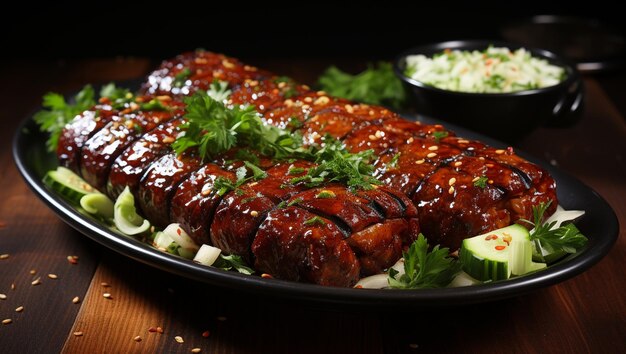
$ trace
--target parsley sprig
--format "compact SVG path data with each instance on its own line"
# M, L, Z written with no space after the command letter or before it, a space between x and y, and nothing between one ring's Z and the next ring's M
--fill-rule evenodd
M40 125L40 130L48 132L50 136L46 143L48 151L56 151L59 138L63 129L66 124L79 114L89 109L95 105L94 90L91 85L86 85L74 98L73 103L68 103L62 95L50 92L43 96L43 101L42 105L45 109L38 112L33 117L36 123Z
M324 147L314 152L312 156L317 164L317 166L310 168L304 176L292 178L291 183L296 183L305 182L308 187L315 187L324 183L333 182L345 183L351 189L356 189L371 190L374 185L379 185L382 183L371 175L375 169L371 163L374 159L374 154L373 150L368 150L355 153L349 153L340 141L328 136L324 138Z
M426 288L434 288L443 287L449 284L460 270L461 266L460 262L450 257L448 248L439 248L439 245L435 246L429 253L428 251L429 245L425 237L420 233L417 240L410 246L407 252L403 252L404 264L404 274L400 275L398 271L393 268L389 268L389 276L388 281L391 288L403 289Z
M235 255L226 255L220 254L212 266L220 269L227 270L235 269L240 273L249 275L254 274L255 271L247 265L241 256Z
M329 67L319 78L320 88L329 94L335 96L371 104L390 106L396 108L401 108L405 105L406 99L406 94L401 82L394 74L392 64L385 62L380 62L377 67L372 65L364 71L356 75L351 75L333 66Z
M535 227L530 234L530 238L535 244L535 251L542 255L542 249L545 254L549 254L561 251L568 253L574 253L583 248L586 244L588 240L573 224L567 224L556 228L557 221L553 221L548 223L544 222L544 214L549 207L552 201L545 203L541 203L537 206L533 206L533 221L522 219L520 220Z

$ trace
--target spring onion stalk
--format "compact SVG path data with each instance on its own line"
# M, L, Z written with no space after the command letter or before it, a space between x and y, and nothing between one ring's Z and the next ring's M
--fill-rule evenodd
M137 235L146 232L150 227L150 222L137 214L134 202L134 197L127 186L117 199L114 206L114 224L121 232L127 235Z
M209 266L213 265L218 258L221 252L221 249L205 244L203 244L198 251L193 259L194 262L204 265Z

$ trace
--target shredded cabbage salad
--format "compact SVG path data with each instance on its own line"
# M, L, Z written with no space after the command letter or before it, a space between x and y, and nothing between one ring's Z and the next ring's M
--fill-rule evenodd
M511 52L508 48L493 47L491 46L483 51L463 51L446 49L430 58L423 55L411 55L406 57L406 66L405 75L422 83L446 90L477 93L502 93L536 89L555 85L564 80L566 76L564 68L550 64L547 60L534 57L528 51L523 48Z

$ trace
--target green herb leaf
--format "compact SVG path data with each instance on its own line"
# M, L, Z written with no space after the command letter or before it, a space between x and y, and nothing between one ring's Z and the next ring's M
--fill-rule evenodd
M48 132L50 136L46 143L48 151L56 151L60 135L65 125L78 115L91 108L95 105L94 90L90 85L86 85L74 98L74 104L67 103L62 95L55 93L48 93L44 95L42 106L46 108L36 113L33 118L40 127L40 130Z
M394 74L392 65L390 63L380 62L377 67L372 65L366 70L356 75L351 75L342 71L334 66L327 69L319 79L321 89L332 95L371 104L390 106L396 108L402 108L406 101L406 94L401 82Z
M310 226L317 225L325 225L326 223L323 219L318 216L315 216L309 219L304 222L304 225Z
M232 92L228 87L228 82L215 80L210 86L209 90L207 90L207 94L212 98L217 101L222 102L228 100Z
M191 75L191 71L189 68L185 68L177 74L172 81L172 85L175 87L179 88L183 86L187 80Z
M404 289L427 288L437 288L447 286L461 269L461 263L450 257L448 248L439 248L439 245L435 246L429 253L428 250L429 246L424 236L420 233L417 240L410 246L407 252L403 252L404 264L404 269L405 273L399 276L399 272L392 268L389 269L389 276L388 281L391 288Z
M481 176L473 182L473 184L475 187L484 188L482 189L486 188L487 182L488 182L488 178L485 176Z
M436 131L432 133L433 137L434 137L436 142L439 143L441 139L446 137L450 134L446 131Z
M390 161L386 166L387 169L392 169L397 168L398 161L401 155L401 153L399 152L395 154Z
M567 253L574 253L583 248L586 244L588 240L572 223L555 228L556 222L544 223L544 215L551 203L551 201L547 203L541 203L537 206L533 206L533 221L522 219L520 220L534 226L534 230L530 234L531 241L535 242L535 250L538 254L541 248L549 254L559 251L563 251Z
M227 270L235 269L240 273L249 275L254 274L255 271L247 265L241 256L233 255L226 255L220 254L212 266L220 269Z
M267 173L261 169L257 166L253 164L248 161L244 161L245 166L249 168L252 171L254 180L258 180L263 179L267 177Z
M318 165L309 169L306 175L294 178L289 181L293 184L301 182L306 182L307 187L315 187L327 182L337 182L346 184L351 190L358 189L369 190L373 188L373 185L378 185L382 183L372 176L374 168L370 163L374 158L373 150L362 151L354 154L347 151L341 142L327 135L323 140L325 144L323 148L313 153L313 157Z

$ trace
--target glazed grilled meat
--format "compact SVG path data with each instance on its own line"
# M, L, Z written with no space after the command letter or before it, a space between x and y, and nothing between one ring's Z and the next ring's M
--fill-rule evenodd
M126 186L135 194L138 210L155 225L162 227L176 221L199 244L212 244L227 253L241 255L259 271L278 278L335 286L352 286L363 276L380 273L395 263L421 231L433 243L457 249L464 238L508 225L522 218L531 218L532 205L556 199L556 183L543 169L515 155L512 149L495 149L479 142L463 139L439 125L427 125L407 120L382 107L359 104L325 94L222 55L204 51L183 54L163 63L142 86L140 100L158 99L168 110L143 110L135 104L119 111L103 103L78 117L66 127L60 139L58 153L59 163L79 173L92 185L115 199ZM236 181L235 170L243 165L237 147L209 161L201 159L193 148L180 155L173 151L172 145L185 122L182 99L198 90L212 89L215 80L228 83L230 104L253 104L262 115L263 122L301 134L305 145L320 143L324 135L341 140L352 153L372 149L376 157L375 176L384 184L370 190L350 190L344 185L333 183L312 188L303 183L291 183L292 179L302 175L316 164L306 161L273 161L257 154L258 166L265 170L266 178L248 180L235 191L224 193L214 186L219 179Z

